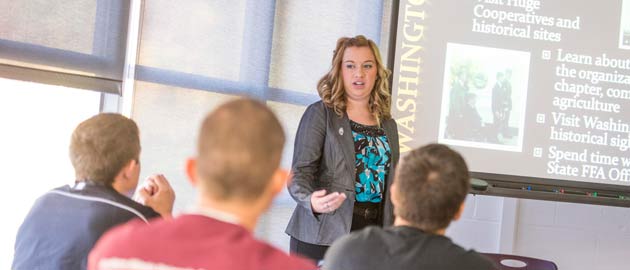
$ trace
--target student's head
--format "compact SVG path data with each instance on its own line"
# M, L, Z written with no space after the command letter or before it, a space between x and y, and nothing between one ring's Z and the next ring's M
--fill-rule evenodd
M267 204L283 188L287 173L279 169L280 160L285 139L283 128L274 114L265 104L248 98L241 98L226 103L218 107L203 120L198 139L197 157L188 161L188 173L194 185L199 188L202 196L218 201L256 202L262 200Z
M72 134L69 155L74 168L77 181L89 181L112 187L116 179L121 179L121 183L125 192L135 189L138 181L140 168L139 163L140 145L138 128L134 121L119 114L109 113L102 113L88 119L79 124Z
M504 78L503 78L504 80L509 82L511 80L512 74L512 70L510 69L506 69L504 74Z
M342 115L346 109L348 99L368 99L368 110L375 116L377 120L391 118L390 105L390 101L391 97L389 93L388 78L391 72L386 67L381 58L378 47L375 42L361 35L354 37L343 37L338 40L333 56L331 68L327 74L322 77L318 83L318 92L323 102L328 106L334 109L337 114ZM362 85L352 84L360 77Z
M496 81L498 82L502 82L504 79L504 73L502 72L498 72L496 75Z
M435 232L446 228L452 220L457 220L463 208L463 204L470 187L468 168L462 156L445 145L437 144L430 144L420 148L412 150L402 160L396 170L396 177L392 189L392 201L394 205L395 215L428 232Z
M473 65L469 62L462 62L460 63L454 64L451 68L451 72L453 79L453 83L467 84L470 76L472 72L471 71L471 65Z

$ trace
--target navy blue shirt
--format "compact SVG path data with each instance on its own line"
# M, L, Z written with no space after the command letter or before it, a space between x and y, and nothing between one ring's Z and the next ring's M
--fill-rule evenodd
M139 218L145 221L160 215L150 208L142 205L119 193L111 187L80 182L72 186L64 186L50 191L38 199L20 227L17 236L15 244L15 252L12 270L41 269L86 269L88 253L103 233L115 226L135 218Z

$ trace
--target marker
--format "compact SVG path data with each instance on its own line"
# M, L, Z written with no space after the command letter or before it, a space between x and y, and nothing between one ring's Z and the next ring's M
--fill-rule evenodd
M620 195L609 194L601 193L595 193L597 194L593 197L613 198L611 199L623 199L624 196Z
M588 194L584 192L574 191L570 191L566 190L565 189L564 194L575 195L580 195L585 196Z

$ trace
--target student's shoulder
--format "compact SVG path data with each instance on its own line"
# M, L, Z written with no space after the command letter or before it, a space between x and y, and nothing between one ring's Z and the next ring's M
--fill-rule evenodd
M90 252L88 263L93 266L97 264L101 260L113 257L119 257L122 255L131 255L130 250L134 250L134 245L143 243L143 237L136 231L142 226L146 224L142 221L138 220L133 220L117 226L108 231L100 237ZM91 267L88 269L95 269L97 268Z
M260 269L275 269L298 270L311 270L318 269L314 262L309 259L299 256L290 255L283 251L267 243L255 239L256 244L254 246L258 255L259 261L255 264L260 266Z
M138 219L133 219L128 222L115 226L104 234L99 241L107 239L111 243L115 243L120 242L129 243L129 241L133 239L134 241L138 238L144 237L144 232L147 228L147 223L142 220ZM154 221L159 223L159 220Z
M487 258L477 252L473 250L465 250L465 252L461 253L459 257L458 264L461 266L471 270L492 270L497 269L496 265Z
M129 217L136 217L147 220L158 217L160 215L151 208L141 204L110 188L96 185L89 185L78 189L72 188L68 184L49 191L42 197L42 201L55 202L58 204L67 204L77 208L88 209L102 212L103 216L108 215L114 216L110 223L117 224L129 220Z
M362 249L356 247L364 247L369 246L371 250L380 249L386 250L387 248L385 243L383 240L388 233L388 231L376 226L371 226L361 230L353 232L340 238L333 243L326 255L328 260L329 255L332 257L338 256L342 257L352 255L353 253L360 254L367 254Z
M472 251L474 253L474 257L471 258L472 262L471 265L475 265L477 268L475 269L486 270L491 270L498 269L496 265L492 261L480 254L476 252Z
M361 230L353 232L340 238L338 241L341 244L358 244L372 242L376 241L380 241L383 236L389 234L388 230L377 226L370 226Z
M168 243L177 238L172 232L176 229L178 221L177 219L168 219L156 218L146 222L140 219L134 219L116 226L106 232L99 240L97 244L110 249L114 249L122 247L128 247L131 249L154 248L155 245L160 245L164 243Z
M55 208L62 206L66 206L70 207L75 205L75 199L68 197L64 196L60 196L60 194L69 194L70 188L67 184L50 190L39 196L35 201L31 208L31 212L42 214L42 213L47 215L53 213Z
M353 232L336 240L326 252L323 263L323 269L327 270L348 269L386 269L389 264L390 255L387 243L384 239L388 237L389 232L379 227L370 227L357 231Z

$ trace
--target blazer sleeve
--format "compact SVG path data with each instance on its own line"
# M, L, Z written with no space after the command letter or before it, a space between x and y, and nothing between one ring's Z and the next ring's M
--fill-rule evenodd
M288 185L288 191L298 205L307 209L315 216L315 214L312 210L310 201L312 192L316 190L315 182L320 169L320 165L326 133L326 112L323 104L319 102L309 106L303 115L298 128L295 140L293 157L292 172L292 179Z

